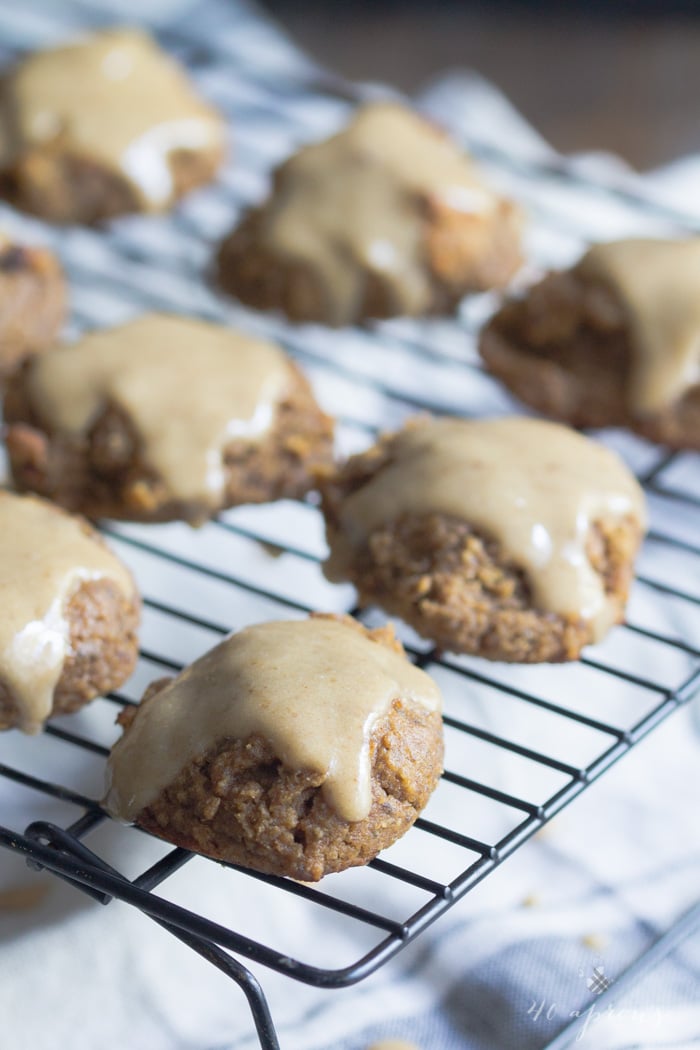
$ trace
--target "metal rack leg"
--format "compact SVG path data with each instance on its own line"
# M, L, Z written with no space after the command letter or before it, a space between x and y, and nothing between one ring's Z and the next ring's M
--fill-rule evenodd
M214 944L167 922L151 916L154 921L191 948L240 986L249 1005L260 1044L261 1050L281 1050L264 992L258 980L249 970L225 950ZM46 822L36 822L27 829L27 837L44 847L56 851L114 875L119 874L80 842L73 839L64 830ZM81 882L58 868L53 868L52 872L105 905L112 897ZM28 858L27 863L39 871L44 865ZM4 843L0 837L0 845L10 845L10 841Z
M695 934L700 935L700 900L691 909L682 915L667 932L660 937L620 975L608 989L596 997L595 1006L605 1008L611 1005L623 995L637 981L651 971L682 943ZM588 1011L583 1011L581 1015L568 1024L543 1050L564 1050L575 1042L580 1033L588 1023Z
M249 970L221 948L159 920L154 920L236 982L244 992L250 1008L260 1043L261 1050L281 1050L265 995L259 982Z

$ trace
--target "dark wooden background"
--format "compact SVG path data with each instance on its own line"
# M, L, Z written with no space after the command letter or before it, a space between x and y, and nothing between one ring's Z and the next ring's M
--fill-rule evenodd
M351 78L383 80L411 92L442 71L464 66L473 68L497 84L555 146L564 151L602 148L616 151L638 168L650 167L700 148L700 2L610 3L471 3L375 0L363 3L303 0L268 0L267 7L308 53Z

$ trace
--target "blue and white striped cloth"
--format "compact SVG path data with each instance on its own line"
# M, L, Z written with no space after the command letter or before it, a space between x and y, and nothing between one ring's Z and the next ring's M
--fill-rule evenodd
M350 990L324 992L252 966L267 992L283 1050L359 1050L378 1038L407 1038L426 1050L535 1050L548 1044L574 1015L584 1018L574 1045L602 1050L700 1047L700 936L688 940L609 1005L598 997L640 953L697 901L700 890L700 741L689 709L673 717L387 966ZM482 414L513 410L511 399L476 368L474 333L495 302L489 294L468 300L456 321L386 322L368 331L300 329L222 301L203 280L213 245L244 205L264 195L269 169L300 143L329 133L346 119L351 100L383 89L366 86L347 91L307 60L259 10L237 0L82 0L6 2L0 4L0 50L46 46L90 26L132 21L148 25L190 66L204 93L231 116L234 153L217 184L188 198L173 216L121 219L106 233L74 228L56 230L0 205L0 224L21 237L53 245L72 279L72 312L66 335L120 321L144 308L173 309L231 322L282 340L308 370L323 405L341 419L340 446L344 452L366 445L373 427L398 425L418 400L442 410ZM27 911L0 910L0 1049L8 1050L248 1050L258 1043L243 996L225 977L138 912L119 902L103 909L56 879L30 875L11 853L0 850L0 889L40 885L43 896ZM429 88L417 102L475 152L492 181L524 203L530 217L524 280L575 259L588 239L679 230L678 211L700 225L700 159L688 159L643 180L612 157L590 156L571 161L563 178L561 160L495 89L474 75L450 75ZM271 558L241 534L223 541L212 525L195 534L177 525L150 530L126 525L115 529L114 546L130 561L145 592L166 603L177 586L195 610L229 626L281 614L273 601L245 593L234 611L216 581L163 575L149 554L128 542L148 534L177 555L214 567L233 557L246 581L319 608L343 610L351 605L350 589L326 584L312 558ZM339 916L197 859L158 891L222 923L326 966L345 966L365 950L356 928ZM468 708L471 722L527 745L547 735L550 751L584 765L596 742L562 733L539 711L482 687L456 689L456 673L443 665L436 671L453 714ZM607 679L593 667L513 668L490 666L485 674L612 721L642 716L640 690ZM28 740L5 733L0 739L0 761L99 797L102 760L88 753L67 753L55 739ZM692 655L617 631L595 654L672 689L692 669ZM314 508L285 506L234 510L226 520L274 541L293 533L295 545L313 557L323 553L322 531ZM412 892L356 871L324 881L323 888L387 915L403 916L421 903ZM144 647L168 659L193 659L213 642L207 631L170 622L153 603L144 620ZM630 603L630 619L648 629L693 639L700 636L699 614L637 588ZM131 876L163 853L147 836L111 826L100 829L89 845ZM477 832L488 842L500 833L491 810L442 784L426 815ZM32 819L66 820L65 805L0 781L0 822L21 831ZM523 767L514 757L474 746L460 771L508 791L525 791ZM397 847L401 861L447 882L463 864L445 844L410 835ZM677 563L652 548L642 558L647 571L699 594L700 570L691 557ZM658 499L652 502L652 519L678 538L697 544L700 515ZM62 723L107 745L115 738L114 709L100 703ZM641 472L659 462L659 450L621 434L604 435ZM700 497L700 460L683 454L672 464L674 486ZM598 188L609 184L657 203L648 209ZM157 670L145 661L130 687L134 698ZM527 780L527 791L551 793L552 783Z

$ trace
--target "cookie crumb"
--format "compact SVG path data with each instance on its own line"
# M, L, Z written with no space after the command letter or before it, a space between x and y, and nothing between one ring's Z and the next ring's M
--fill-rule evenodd
M609 939L606 935L598 933L590 933L582 936L581 941L582 945L594 952L602 952L608 945Z

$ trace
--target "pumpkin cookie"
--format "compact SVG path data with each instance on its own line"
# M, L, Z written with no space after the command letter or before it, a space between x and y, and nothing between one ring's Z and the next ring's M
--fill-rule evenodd
M506 303L483 330L479 349L488 369L524 402L548 416L582 427L623 426L670 447L700 449L700 238L683 241L634 239L596 245L571 270L551 273L523 297Z
M188 191L212 180L223 159L225 144L224 123L218 114L200 98L183 70L149 36L140 30L113 28L87 35L68 45L34 53L5 74L0 87L0 192L18 207L57 223L95 223L127 212L163 212Z
M139 707L126 710L120 719L125 731L110 753L107 807L113 815L180 846L228 862L308 881L369 861L411 827L435 787L442 771L443 748L439 690L431 678L408 661L390 628L368 631L348 617L314 616L307 620L265 623L239 631L199 659L176 678L153 684Z
M441 419L417 421L348 461L325 487L324 501L330 556L324 571L332 581L351 580L364 602L374 602L400 617L441 648L512 662L561 661L575 659L584 645L600 639L622 617L645 520L643 491L614 453L563 426L526 419L470 420Z
M34 497L24 497L0 491L0 677L0 730L15 727L35 734L51 715L74 712L98 695L118 687L132 673L136 660L140 602L131 574L86 522Z
M218 279L223 289L256 308L282 310L295 321L316 321L335 326L355 324L367 318L448 313L465 293L505 285L521 262L519 238L520 214L513 204L499 197L482 182L469 160L443 133L409 110L393 103L375 103L362 107L347 128L326 141L303 148L274 172L272 194L263 205L248 212L219 248Z
M117 328L95 332L28 363L13 377L6 394L7 443L12 473L18 488L35 491L91 518L108 517L148 521L184 519L197 524L227 506L303 496L315 483L315 472L332 462L332 421L318 408L306 378L278 347L221 326L170 315L149 314Z

